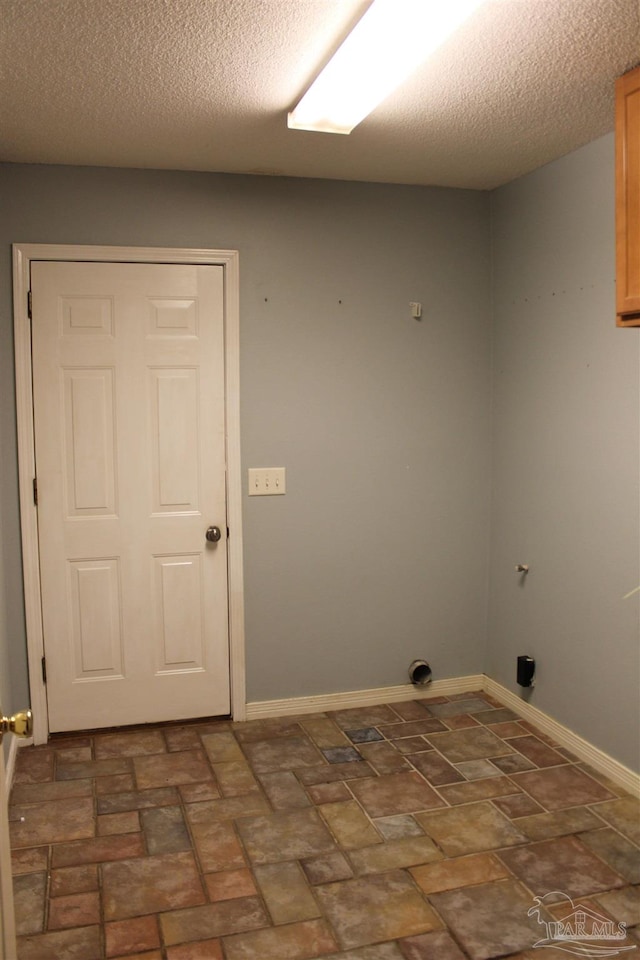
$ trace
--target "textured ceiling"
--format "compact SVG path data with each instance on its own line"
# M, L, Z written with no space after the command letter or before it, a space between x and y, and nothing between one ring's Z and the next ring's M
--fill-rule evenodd
M0 0L0 161L185 169L486 188L495 187L562 155L613 129L613 79L640 61L640 0L488 0L456 35L348 137L288 130L285 116L367 6L369 0Z

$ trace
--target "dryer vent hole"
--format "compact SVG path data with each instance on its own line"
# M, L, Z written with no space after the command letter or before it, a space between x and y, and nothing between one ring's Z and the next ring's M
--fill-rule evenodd
M414 685L423 686L429 683L432 679L432 671L428 663L423 660L416 660L411 663L408 671L410 680Z

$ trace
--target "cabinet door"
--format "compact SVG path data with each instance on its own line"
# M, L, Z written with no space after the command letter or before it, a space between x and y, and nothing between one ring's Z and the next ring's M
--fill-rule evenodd
M640 66L618 79L616 85L616 248L617 270L617 322L619 326L640 326Z

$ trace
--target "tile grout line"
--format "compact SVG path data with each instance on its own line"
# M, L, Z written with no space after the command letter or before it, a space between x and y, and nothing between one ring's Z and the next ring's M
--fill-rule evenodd
M596 816L600 825L592 830L573 831L566 836L579 838L583 833L603 831L608 828L618 837L627 842L628 838L611 823L605 819L595 807L619 799L621 795L616 795L607 785L600 782L597 778L591 777L588 771L581 768L576 759L566 758L566 762L548 767L541 767L535 762L530 771L517 771L518 774L531 772L544 773L565 768L573 768L592 781L595 785L609 793L609 798L604 800L583 801L570 807L562 807L558 810L548 810L542 802L534 797L512 779L511 775L501 771L501 775L513 785L516 793L507 796L525 796L534 801L538 806L542 807L542 812L529 815L530 816L543 816L548 815L553 816L557 813L582 807L593 812ZM476 803L486 803L493 809L501 813L495 802L502 797L489 797L478 799L472 799L460 804L451 803L441 797L439 790L428 780L427 776L414 767L409 755L402 754L398 749L398 754L406 761L409 767L408 772L417 773L420 777L443 801L445 805L443 808L430 808L415 813L424 813L435 812L439 809L444 811L462 809ZM197 853L189 819L186 810L188 803L178 785L176 792L179 808L184 821L191 844L191 849L198 866L199 881L207 903L213 903L208 897L208 891L204 879L205 875ZM352 787L359 778L355 777L349 780L342 780L330 781L339 784L343 784L351 799L355 800L358 807L365 815L367 822L373 826L377 835L381 835L376 822L387 817L397 816L399 814L389 814L376 817L371 816L353 791ZM528 886L514 874L510 867L500 858L500 851L505 852L541 842L527 837L527 841L514 847L509 846L486 851L491 854L495 853L499 861L513 882L527 890ZM229 818L234 830L234 834L243 853L243 859L246 867L253 873L253 869L249 855L242 837L238 832L237 823L239 816ZM353 864L351 860L351 851L343 849L330 825L321 815L320 809L324 804L312 801L312 808L316 809L333 840L336 848L346 854L347 860ZM275 803L266 792L259 775L253 773L259 788L262 800L267 804L267 808L275 813L280 812L276 807ZM97 790L98 776L96 771L96 775L92 777L92 792L94 811L94 838L98 836ZM211 782L215 782L215 771L210 757L202 740L202 732L198 733L199 751L204 753L207 760L209 769L213 770L214 776ZM102 905L103 883L99 885L99 895L101 899L101 914L103 919L102 944L102 952L107 952L104 938L106 926L104 920L104 911ZM139 831L142 835L145 851L148 856L147 836L140 815L140 809L137 810ZM481 777L474 780L463 775L465 779L456 782L460 787L476 782L494 779L493 777ZM306 784L300 780L296 772L292 770L299 787L305 792L305 796L310 800L309 791L313 784ZM459 859L459 854L449 856L444 852L435 839L428 837L435 846L443 855L443 861ZM53 848L54 845L48 845L47 874L51 883L51 864ZM324 913L319 903L318 906L322 919L330 929L334 929L336 943L338 939L337 933ZM389 774L383 774L373 761L368 761L373 771L373 778L386 776ZM601 856L589 848L590 852L605 866L617 873L615 869ZM245 753L240 743L234 735L234 741L239 744L242 754L249 769L253 770L251 762ZM174 752L167 749L170 745L165 735L163 737L167 754L176 753L183 753L187 751L186 747ZM302 728L302 732L314 744L317 753L321 751L313 736ZM319 888L321 884L310 884L309 888L314 901L318 903L315 887ZM507 742L510 740L519 739L519 737L506 738L502 737L502 741L509 746L513 753L521 753L517 749L513 749L513 745ZM135 788L139 787L135 776L135 765L132 758L130 762ZM509 816L505 818L517 828L518 821L524 818ZM435 754L439 754L447 763L451 763L452 767L456 768L456 764L446 758L437 748L433 748ZM415 877L410 873L411 868L407 867L401 868L404 874L412 877L414 887L416 887ZM454 931L443 921L443 929L455 940ZM400 718L393 725L411 722L402 717L397 711L392 711ZM224 943L226 936L218 938L223 953L226 957L226 947ZM272 922L270 927L261 929L276 929L280 926L289 926L289 924L276 925L271 917ZM606 892L614 891L620 887L614 887L606 891L601 891L591 896L597 897ZM98 862L97 870L102 880L103 862ZM261 901L266 911L265 916L271 915L262 896ZM168 949L163 940L161 948L164 957ZM264 733L265 739L273 739L268 728ZM293 861L298 865L298 869L303 872L301 860L297 859ZM50 902L49 891L47 887L47 895L45 903L47 909ZM432 906L429 901L427 893L421 892L422 898ZM386 737L382 742L394 746L393 741ZM536 740L540 738L528 731L523 736L534 736ZM625 877L618 875L625 885L629 884ZM160 911L154 915L159 926ZM559 837L541 838L552 840L562 839L563 835ZM382 835L382 844L391 841ZM455 783L439 785L442 787L454 786ZM482 729L479 727L461 728L459 729ZM53 759L56 766L58 761L57 754ZM325 757L323 764L330 768L331 764L327 764ZM336 725L336 727L344 736L344 731ZM54 769L54 782L56 782L56 774ZM406 816L415 816L412 812ZM218 799L229 799L222 796ZM431 752L427 750L419 753ZM446 732L455 732L455 729ZM551 745L551 749L557 748ZM466 761L458 761L462 764ZM45 919L45 931L47 925ZM138 793L143 792L137 789ZM467 693L467 697L472 695ZM391 942L386 940L381 942ZM491 726L487 723L486 727ZM489 728L488 732L492 732Z

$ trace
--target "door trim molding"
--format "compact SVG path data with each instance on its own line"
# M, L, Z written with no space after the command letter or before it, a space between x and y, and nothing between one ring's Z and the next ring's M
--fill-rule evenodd
M35 475L35 459L33 413L33 381L31 351L31 328L28 313L31 262L37 260L221 265L224 269L225 379L225 419L227 470L228 574L231 710L234 720L244 720L246 713L241 464L240 453L239 360L239 253L233 250L40 244L13 244L14 327L19 483L26 628L31 705L34 716L34 743L46 743L49 734L46 687L42 679L41 661L44 654L37 518L32 486Z

